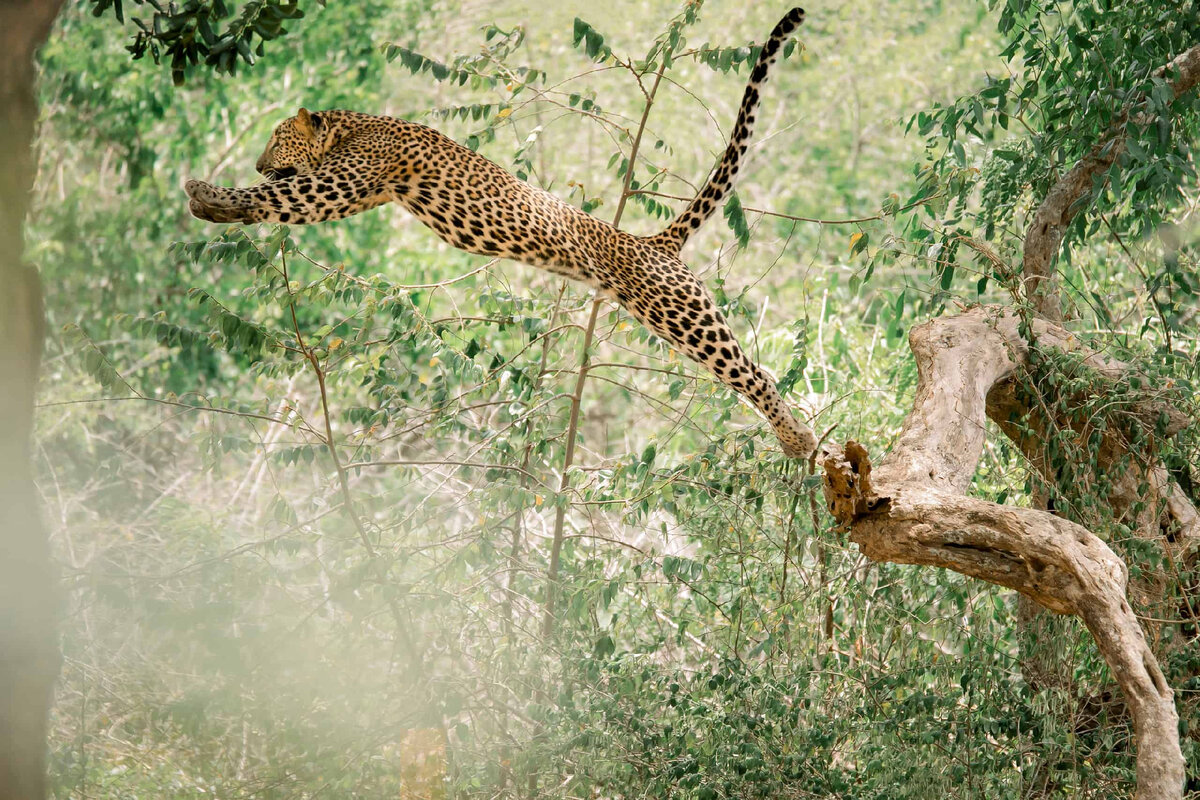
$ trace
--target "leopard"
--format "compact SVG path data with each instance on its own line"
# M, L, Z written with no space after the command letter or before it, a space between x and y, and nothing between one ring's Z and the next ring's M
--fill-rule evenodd
M246 188L226 188L191 179L185 186L191 215L209 222L307 224L344 218L396 201L449 245L472 254L515 260L585 284L623 307L630 315L752 404L773 428L786 458L809 459L818 444L812 428L797 419L782 397L773 378L746 354L708 289L679 257L686 242L728 199L751 139L763 87L787 40L804 21L805 11L794 7L774 27L760 49L743 94L734 128L721 158L693 199L661 232L646 237L628 233L519 178L492 161L430 127L407 120L346 110L308 111L305 107L276 127L255 167L266 181Z

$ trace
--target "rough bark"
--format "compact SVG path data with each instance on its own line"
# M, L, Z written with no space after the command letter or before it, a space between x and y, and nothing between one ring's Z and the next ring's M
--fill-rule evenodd
M1144 112L1136 108L1120 116L1089 152L1053 185L1036 211L1026 234L1023 252L1023 277L1026 296L1039 316L1053 322L1062 321L1062 309L1053 262L1057 255L1067 228L1092 195L1095 185L1095 178L1110 167L1125 149L1126 126L1130 119L1136 124L1148 124ZM1157 70L1157 75L1165 79L1176 98L1194 88L1200 81L1200 45L1196 45Z
M1182 797L1184 771L1173 695L1126 599L1127 570L1119 557L1086 528L1043 511L1005 506L965 496L983 450L989 393L1017 370L1027 348L1015 316L998 309L979 308L955 317L939 318L912 329L909 339L918 367L916 398L895 446L873 471L865 447L854 442L825 458L825 492L832 513L864 553L873 560L943 567L1016 590L1054 612L1079 616L1090 631L1124 695L1136 731L1138 800L1169 800Z
M1179 637L1163 639L1165 620L1195 620L1197 587L1181 581L1182 574L1191 568L1200 549L1200 516L1189 499L1147 447L1141 453L1130 449L1127 426L1119 419L1171 437L1192 422L1178 409L1156 398L1157 389L1144 379L1146 398L1123 407L1116 422L1100 431L1100 445L1096 450L1093 474L1106 476L1104 498L1115 521L1125 524L1140 537L1157 540L1165 554L1169 571L1146 571L1126 589L1129 600L1144 618L1143 631L1153 649L1163 656L1164 642L1182 642ZM987 414L1023 453L1047 486L1057 490L1074 488L1078 494L1086 494L1092 487L1064 487L1054 465L1046 457L1046 444L1052 437L1073 434L1078 441L1088 441L1097 430L1094 418L1061 414L1043 404L1019 382L1010 377L999 381L988 394ZM1046 320L1033 319L1028 328L1040 347L1074 352L1085 366L1094 369L1098 394L1136 375L1130 366L1084 346L1072 333ZM1042 649L1027 650L1022 646L1021 668L1031 686L1041 688L1057 687L1073 693L1080 688L1072 677L1074 665L1056 661ZM1080 710L1069 723L1088 725L1089 714L1081 709L1116 706L1105 711L1112 720L1126 714L1116 693L1102 687L1078 695ZM1024 602L1021 625L1026 634L1041 630L1043 635L1060 627ZM1030 353L1026 342L1005 331L1014 358L1024 362ZM1035 507L1046 508L1045 497L1034 496ZM1182 602L1174 599L1174 588L1184 594Z
M1053 264L1068 226L1089 203L1099 178L1124 153L1129 125L1144 126L1154 122L1144 103L1126 109L1080 161L1064 174L1051 188L1033 216L1024 241L1023 276L1025 296L1041 319L1035 320L1033 333L1044 344L1070 350L1071 336L1053 323L1062 320L1062 303ZM1171 479L1161 463L1136 459L1117 432L1105 431L1096 470L1112 476L1112 467L1120 465L1119 476L1106 495L1114 516L1145 537L1160 537L1169 562L1178 571L1189 569L1200 554L1200 516L1186 494ZM1050 487L1056 486L1056 477L1043 455L1046 438L1053 430L1081 427L1078 421L1027 413L1036 401L1010 382L996 386L989 398L989 414L1014 441ZM1174 99L1192 90L1200 81L1200 44L1187 50L1155 72L1167 83ZM1167 594L1167 581L1141 578L1131 591L1152 617L1168 619L1176 615L1161 602ZM1127 367L1094 353L1088 356L1100 372L1119 379ZM1181 616L1195 619L1194 586L1182 585L1185 596ZM1164 409L1170 419L1168 436L1188 422L1176 409ZM1046 668L1023 656L1022 666L1053 680ZM1146 419L1153 420L1164 410L1159 404L1145 403ZM1033 433L1021 433L1010 419L1027 418ZM1026 614L1025 625L1038 625L1034 615ZM1151 623L1149 633L1157 641L1157 623ZM1063 681L1070 669L1061 668Z
M45 797L44 756L48 709L59 660L54 622L56 590L46 540L39 516L30 465L34 395L41 352L43 321L40 285L36 271L22 261L23 229L34 172L32 146L36 117L34 53L47 36L62 0L0 0L0 154L0 270L0 440L0 800L41 800Z
M1037 315L1032 324L1034 336L1043 344L1066 350L1077 349L1078 343L1070 333L1057 325L1062 319L1062 303L1053 264L1068 226L1091 198L1097 177L1111 166L1124 150L1129 123L1143 127L1154 121L1142 103L1123 112L1090 151L1053 185L1036 211L1024 239L1022 273L1025 292ZM1117 485L1109 498L1117 511L1135 506L1145 498L1139 488L1144 482L1150 485L1153 496L1166 506L1156 521L1135 526L1144 531L1157 525L1170 539L1184 543L1176 555L1185 560L1195 557L1200 546L1200 513L1159 464L1149 464ZM1200 84L1200 44L1196 44L1156 70L1155 75L1164 80L1175 100ZM990 401L989 415L1011 435L1015 432L1006 425L1012 410L1024 411L1030 399L1015 396L1010 387L998 387ZM1149 400L1142 409L1149 420L1164 412L1171 419L1166 432L1169 436L1190 423L1186 416L1175 409ZM1107 377L1119 379L1128 371L1128 366L1091 351L1085 361ZM1038 442L1015 435L1014 440L1037 467L1043 466ZM1109 442L1108 462L1126 457L1121 448ZM1026 347L1022 339L1016 346ZM1059 421L1043 420L1048 425Z

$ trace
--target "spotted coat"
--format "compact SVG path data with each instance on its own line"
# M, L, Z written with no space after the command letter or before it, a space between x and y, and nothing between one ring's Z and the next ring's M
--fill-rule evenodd
M311 113L304 109L277 128L256 167L269 181L249 188L227 189L194 180L186 184L191 214L213 222L270 222L304 224L343 218L392 201L400 203L444 241L467 252L517 260L584 283L614 298L635 318L750 401L767 418L788 457L808 458L817 444L811 430L793 417L771 379L741 348L706 288L677 256L686 239L718 208L730 189L749 139L762 85L784 41L803 21L804 11L795 8L779 22L761 51L745 93L734 133L720 164L689 207L664 231L650 238L630 235L517 178L489 160L428 127L402 120L340 110Z

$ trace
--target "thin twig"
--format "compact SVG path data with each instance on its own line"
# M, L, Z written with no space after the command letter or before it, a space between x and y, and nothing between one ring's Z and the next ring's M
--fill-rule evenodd
M560 479L559 494L564 494L570 486L570 468L574 460L583 391L589 371L589 357L599 313L604 301L598 294L593 301L589 320L581 349L580 368L571 400L570 416L563 467ZM566 512L566 504L559 502L556 509L550 558L547 576L546 597L542 628L543 636L548 638L553 631L556 594ZM613 219L613 227L618 227L629 197L632 193L630 188L639 148L653 102L666 67L667 59L663 59L656 73L655 81L649 92L631 149L623 187Z
M314 352L305 344L295 312L295 298L291 290L286 261L285 247L281 245L280 256L283 280L289 296L289 309L297 341L302 353L311 365L318 382L325 429L324 440L338 476L342 494L345 511L350 518L369 556L374 558L377 554L355 509L346 471L337 452L332 426L324 373Z
M880 220L895 214L886 214L882 213L872 216L856 218L834 219L825 219L802 217L749 206L743 206L743 211L799 222L805 222L826 225L840 225L857 224ZM685 201L690 201L691 198L654 191L644 190L635 190L629 194L660 197L666 199ZM940 197L940 192L897 209L896 214L901 213L927 204Z

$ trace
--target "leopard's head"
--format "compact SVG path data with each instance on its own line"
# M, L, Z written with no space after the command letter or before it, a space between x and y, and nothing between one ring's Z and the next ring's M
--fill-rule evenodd
M328 150L327 121L321 113L310 113L306 108L300 108L297 115L282 122L275 129L264 151L256 163L256 170L270 180L277 180L293 176L311 173L320 166Z

